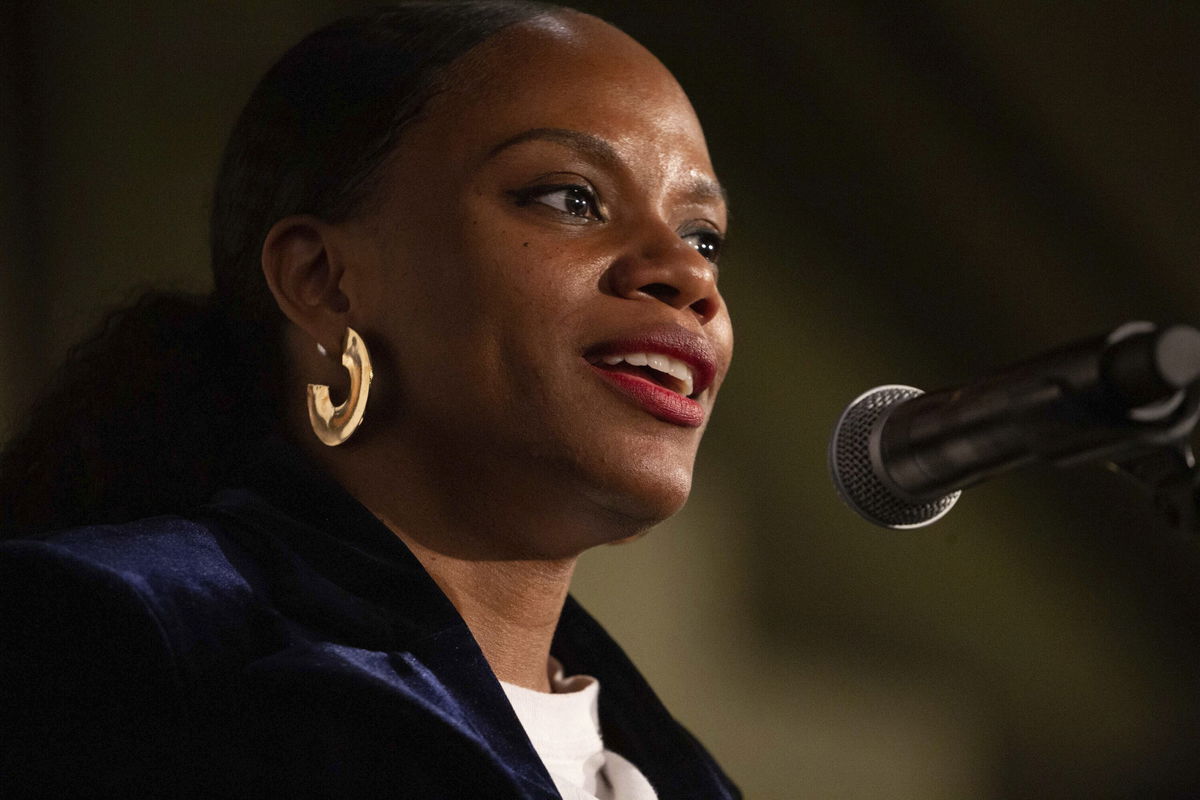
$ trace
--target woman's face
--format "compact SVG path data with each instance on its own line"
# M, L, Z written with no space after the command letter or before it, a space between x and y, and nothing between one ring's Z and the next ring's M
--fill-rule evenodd
M716 285L716 253L726 225L726 209L698 122L682 90L658 61L630 38L592 17L573 15L515 26L485 42L451 71L453 79L402 136L369 213L355 222L359 242L343 288L351 300L350 321L382 355L375 371L399 384L386 396L387 415L370 408L390 451L422 467L433 481L510 492L512 497L599 513L643 527L675 512L688 495L695 452L732 354L730 319Z

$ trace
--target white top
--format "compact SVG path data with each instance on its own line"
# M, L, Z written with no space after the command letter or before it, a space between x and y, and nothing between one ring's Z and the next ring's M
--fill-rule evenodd
M657 800L657 795L648 781L636 767L623 757L603 747L598 716L599 681L592 676L578 675L565 678L560 664L551 658L551 693L544 693L503 682L501 684L516 714L564 800Z

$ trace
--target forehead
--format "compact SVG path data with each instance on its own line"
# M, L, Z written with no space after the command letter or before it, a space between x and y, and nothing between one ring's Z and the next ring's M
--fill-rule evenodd
M450 68L445 88L428 102L414 137L435 141L440 152L465 163L483 157L498 144L531 129L559 129L580 131L603 140L631 163L652 156L661 164L674 161L674 169L712 173L701 127L684 92L666 68L642 46L622 32L593 17L574 12L540 18L512 26L478 46Z

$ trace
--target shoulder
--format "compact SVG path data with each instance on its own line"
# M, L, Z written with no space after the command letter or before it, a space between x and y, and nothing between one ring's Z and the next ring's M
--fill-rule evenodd
M252 620L261 616L260 605L235 548L213 522L169 516L122 524L80 528L37 539L7 541L0 545L0 633L7 647L21 649L29 659L29 667L114 641L124 648L116 663L127 661L125 653L144 648L139 664L172 671L175 679L194 683L240 657L239 651L251 645ZM109 662L97 661L91 671L117 671Z
M0 543L0 595L6 602L24 606L23 597L84 591L91 597L97 589L105 587L130 597L140 597L152 606L156 596L186 587L194 571L210 575L222 572L220 549L212 532L205 525L175 517L162 517L119 525L94 526L70 530L42 538L16 540Z
M167 621L176 615L165 607L180 601L169 566L186 552L203 553L204 545L187 547L183 542L202 539L201 532L158 523L82 529L39 540L9 541L0 546L0 738L9 743L0 750L0 764L16 797L31 792L77 791L74 780L85 780L102 796L122 785L148 785L173 793L174 746L184 730L186 688L179 655L184 651L172 642ZM160 539L152 531L166 527L169 531Z
M219 567L222 560L217 538L210 524L175 516L164 516L115 525L103 525L83 527L33 539L21 539L0 543L0 564L75 570L104 572L134 580L139 576L149 580L175 580L184 573L176 567L181 559L198 559L194 567Z
M147 787L148 794L188 795L186 774L197 774L190 752L212 752L212 742L199 722L225 690L226 683L266 648L276 647L275 623L251 584L256 564L244 557L216 522L172 516L114 525L79 528L38 539L16 540L0 543L0 743L0 769L13 795L119 795L131 786Z
M70 610L73 617L95 617L102 605L111 613L115 604L127 614L150 617L162 625L176 627L206 608L217 614L229 611L249 595L246 580L230 560L231 548L213 524L171 515L123 524L78 528L40 539L11 541L0 544L0 602L6 614L19 613L39 616L38 610L50 599L54 606Z

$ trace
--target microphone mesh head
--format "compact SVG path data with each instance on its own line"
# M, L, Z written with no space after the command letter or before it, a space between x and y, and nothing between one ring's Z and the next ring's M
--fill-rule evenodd
M845 503L870 522L886 527L900 529L916 528L932 523L947 513L961 495L961 491L924 503L913 503L897 496L878 477L873 466L870 451L870 439L874 425L887 408L924 393L920 390L910 386L888 385L871 389L854 400L844 411L835 428L829 444L829 467L837 493Z

